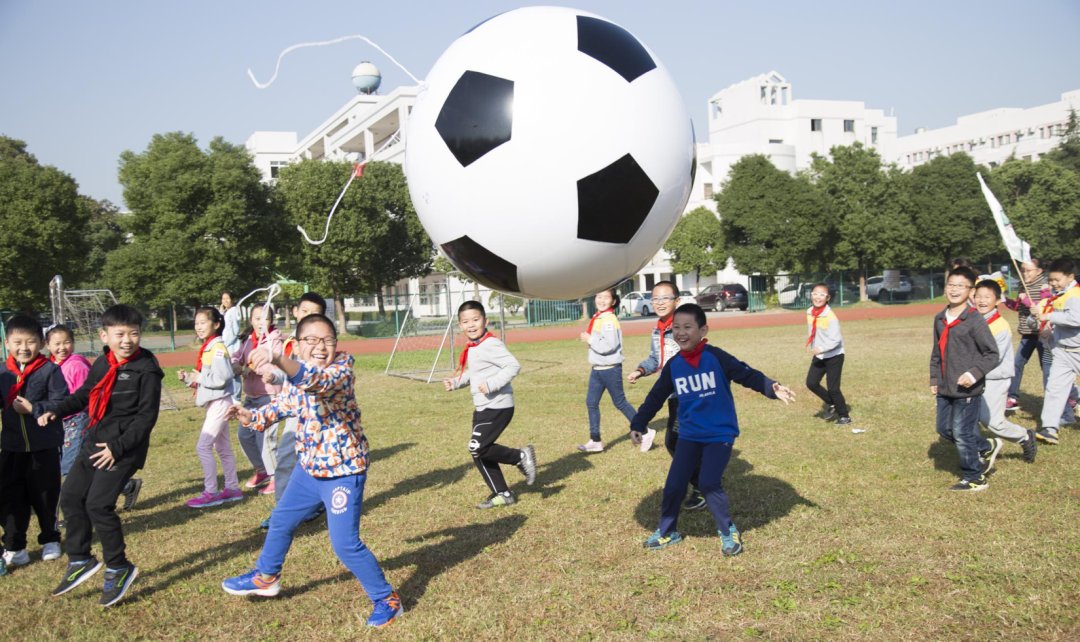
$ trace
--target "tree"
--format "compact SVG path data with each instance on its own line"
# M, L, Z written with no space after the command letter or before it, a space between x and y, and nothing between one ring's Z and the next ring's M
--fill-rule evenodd
M1019 237L1031 244L1034 256L1046 259L1080 256L1080 176L1055 162L1012 160L993 169L991 187L1001 202Z
M83 210L88 221L85 234L87 245L87 252L82 270L77 279L68 283L76 283L83 288L94 288L102 286L103 273L108 254L120 247L125 239L117 206L106 200L100 201L84 196L80 196L76 205Z
M1080 177L1080 119L1075 108L1070 110L1066 128L1061 143L1054 149L1043 155L1042 160L1050 160L1062 166Z
M48 301L49 282L56 273L71 278L81 274L86 257L86 232L88 212L80 207L76 181L53 166L42 166L26 149L26 144L22 141L0 136L0 275L0 307L30 311Z
M867 271L896 266L910 257L912 237L912 225L906 213L910 210L904 203L903 174L894 165L884 166L879 155L874 149L856 143L850 146L835 146L830 151L830 158L812 154L809 177L824 193L837 221L836 268L858 269L861 299L866 299L865 281Z
M159 309L173 305L215 301L223 289L246 291L272 282L273 257L285 229L280 212L274 206L249 153L243 146L230 144L219 137L212 140L207 150L201 150L192 135L177 132L155 135L143 153L125 152L121 155L119 176L131 214L122 223L131 240L107 256L103 278L124 301L144 303Z
M421 276L431 271L433 247L412 206L401 165L375 162L365 165L362 178L357 178L345 194L331 223L327 240L321 245L310 245L297 238L303 257L305 278L316 288L330 292L339 309L339 325L344 326L344 295L375 292L381 314L385 311L382 288L404 278ZM309 230L321 230L343 184L354 169L352 163L342 162L304 160L281 170L278 189L290 221Z
M777 168L764 155L749 155L734 163L721 192L716 196L724 254L731 256L737 268L744 273L759 272L774 274L782 271L823 269L829 262L832 252L830 242L834 227L832 215L823 196L804 177L795 177Z
M664 245L664 249L671 255L671 266L674 271L680 273L694 272L699 281L701 273L718 271L726 262L726 255L720 256L723 252L722 232L719 220L713 212L704 207L698 207L681 217L673 231Z
M939 156L913 170L905 181L907 196L908 215L914 227L913 246L918 252L907 263L907 267L929 267L943 269L954 257L966 257L974 261L987 259L1005 252L991 214L975 174L980 171L986 178L990 174L989 170L977 166L969 155L961 152L946 156Z

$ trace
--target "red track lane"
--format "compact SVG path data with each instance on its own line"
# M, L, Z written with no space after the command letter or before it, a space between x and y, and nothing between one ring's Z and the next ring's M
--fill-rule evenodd
M754 314L736 313L710 313L708 317L710 330L754 328L805 324L805 314L801 311L780 310ZM853 321L931 316L942 309L942 303L922 303L850 309L837 309L837 316L843 321ZM523 343L575 339L584 330L585 320L581 324L524 328L511 328L509 336L509 343ZM352 340L341 342L339 349L355 354L368 354L389 353L394 347L394 338ZM167 353L155 353L162 367L191 366L194 356L191 350ZM622 321L623 334L629 336L648 335L655 326L655 317Z

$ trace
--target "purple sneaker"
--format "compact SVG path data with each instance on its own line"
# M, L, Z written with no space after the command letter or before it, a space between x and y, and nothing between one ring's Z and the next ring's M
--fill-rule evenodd
M224 501L222 498L223 493L213 494L204 491L203 493L187 501L186 504L189 508L203 508L221 505Z
M243 493L238 489L225 489L216 496L220 503L233 502L243 500Z

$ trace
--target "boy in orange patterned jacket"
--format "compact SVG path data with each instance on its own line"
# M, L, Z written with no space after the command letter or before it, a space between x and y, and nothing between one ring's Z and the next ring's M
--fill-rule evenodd
M253 411L235 405L231 413L244 425L259 431L285 417L296 416L299 420L296 436L298 464L286 489L271 515L269 528L260 557L251 571L223 582L223 589L230 594L272 596L280 591L280 574L296 528L321 504L326 508L328 530L336 555L357 578L375 607L367 622L369 626L381 627L390 624L402 610L400 598L387 581L376 559L359 538L359 525L368 460L368 445L360 423L360 411L354 396L353 357L343 352L335 352L337 337L333 323L323 314L305 316L296 329L299 362L277 353L271 359L264 350L253 354L252 367L257 370L268 362L285 372L287 379L284 390L269 403Z

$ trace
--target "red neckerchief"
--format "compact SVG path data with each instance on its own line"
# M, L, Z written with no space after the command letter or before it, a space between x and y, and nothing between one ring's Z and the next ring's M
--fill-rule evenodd
M612 308L608 308L606 309L597 311L592 317L587 328L586 333L591 335L596 320L602 315L612 311Z
M938 345L941 358L941 368L942 374L944 377L946 364L946 350L949 331L960 322L963 315L966 311L962 311L952 322L945 324L943 331L938 340ZM969 307L967 311L972 310Z
M668 317L666 322L660 319L658 319L656 327L659 332L659 350L660 354L659 363L659 369L663 367L664 363L665 342L664 337L665 332L671 329L673 322L674 315L673 314Z
M1052 310L1054 301L1058 298L1066 293L1070 289L1076 287L1080 287L1080 284L1075 283L1058 294L1053 294L1049 297L1043 300L1043 305L1042 314L1048 313ZM1038 331L1042 332L1049 321L1041 321Z
M218 338L218 335L212 335L205 340L198 352L197 357L195 369L197 372L201 372L202 366L202 356L208 347L214 340Z
M817 308L815 307L810 311L813 318L810 333L805 346L810 346L815 338L818 318L823 314L827 306L827 304Z
M680 350L679 354L694 368L698 368L701 355L707 342L707 338L703 338L694 348L688 351L684 350Z
M111 350L104 353L109 365L109 370L90 391L88 409L89 419L87 430L99 422L104 415L116 380L119 367L128 363L137 358L141 353L141 349L136 349L135 353L130 357L119 362Z
M470 348L477 346L488 338L492 338L495 336L489 331L488 331L476 341L468 341L464 349L461 354L459 361L459 373L464 372L467 362L467 356Z
M990 317L986 319L988 325L990 325L1001 317L999 310L995 309L994 313Z
M5 408L10 408L14 402L15 398L20 395L29 376L48 362L46 358L40 354L36 355L32 361L20 368L20 364L16 360L14 355L9 354L6 363L6 368L16 376L16 382L7 392L5 396Z
M50 355L49 360L53 363L59 366L62 365L63 362L57 359L56 355Z
M296 342L296 337L290 337L285 343L283 347L283 353L285 357L291 357L293 353Z
M253 328L250 336L250 340L252 344L252 348L253 350L258 348L260 341L260 336L265 337L269 337L271 333L275 330L274 326L272 324L267 326L265 333L263 335L259 335L255 329Z

